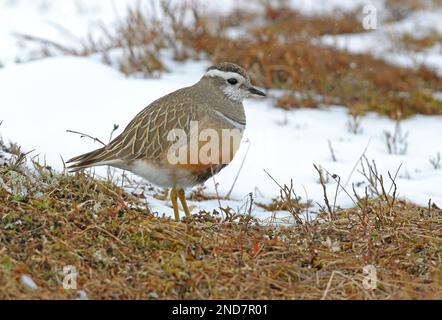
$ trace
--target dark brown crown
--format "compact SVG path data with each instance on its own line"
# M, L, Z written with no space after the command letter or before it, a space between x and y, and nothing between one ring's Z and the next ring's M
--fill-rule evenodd
M216 69L217 70L223 71L226 72L233 72L238 74L242 76L246 79L249 79L249 77L246 71L241 67L233 63L225 62L217 64L216 64L208 68L207 71Z

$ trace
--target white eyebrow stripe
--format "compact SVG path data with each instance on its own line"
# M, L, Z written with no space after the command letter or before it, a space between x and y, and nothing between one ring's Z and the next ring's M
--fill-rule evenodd
M227 116L223 113L215 109L214 108L215 113L223 119L230 123L231 124L235 127L241 130L243 130L246 126L247 125L243 122L236 121L233 119Z
M231 72L223 71L216 69L211 69L205 73L205 75L210 77L214 77L216 76L221 77L227 80L231 78L233 78L245 80L245 78L241 75L235 72Z

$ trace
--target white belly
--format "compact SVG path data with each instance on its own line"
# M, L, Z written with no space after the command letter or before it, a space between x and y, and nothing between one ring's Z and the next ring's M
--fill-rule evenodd
M180 187L184 188L189 187L195 185L195 178L193 174L188 170L181 169L176 167L172 168L162 165L160 165L142 160L136 160L131 163L126 169L142 177L151 183L158 186L163 187Z

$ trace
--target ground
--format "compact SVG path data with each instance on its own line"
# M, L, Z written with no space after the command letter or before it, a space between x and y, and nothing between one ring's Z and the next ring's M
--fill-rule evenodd
M256 221L252 215L238 214L227 208L219 208L211 212L201 212L188 220L177 222L153 214L145 203L144 195L128 193L111 183L82 175L60 175L35 163L35 171L15 162L0 169L2 216L0 234L2 249L0 253L0 298L113 299L401 299L438 299L442 298L441 281L441 244L440 231L442 210L434 206L423 208L384 195L377 199L361 199L355 209L331 211L329 219L326 214L319 220L293 225L276 227ZM76 287L63 289L62 285L73 271L75 267ZM284 203L286 209L296 211L295 201L285 198ZM23 188L24 196L13 195L13 188Z

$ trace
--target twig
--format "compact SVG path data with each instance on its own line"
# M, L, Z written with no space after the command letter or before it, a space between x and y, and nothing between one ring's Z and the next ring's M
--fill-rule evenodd
M393 188L392 201L392 207L394 206L396 199L397 186L395 181L396 177L393 179L390 173L389 171L388 174L388 175L390 179L392 182L392 186L390 188L389 194L392 188Z
M95 228L105 233L109 236L114 239L122 245L127 247L127 244L117 237L111 233L107 230L97 225L94 225L90 228Z
M359 173L364 176L369 184L370 191L372 195L381 196L381 192L378 189L378 181L377 177L379 176L379 172L376 165L375 161L372 159L372 163L371 164L365 155L364 155L360 162L361 162L361 170L358 170ZM364 160L367 166L367 170L365 169Z
M25 161L27 156L36 150L34 149L25 153L21 151L21 148L19 147L16 153L15 153L11 159L11 163L10 166L11 170L17 170L21 164ZM12 159L14 159L14 162L12 162ZM13 158L16 157L15 159Z
M335 212L336 205L338 193L339 192L340 180L341 180L340 176L336 175L338 180L337 183L334 199L333 206L333 212ZM332 177L333 179L333 176Z
M389 154L394 154L401 155L406 154L408 146L407 137L408 139L409 131L402 135L402 132L400 120L396 120L396 123L395 128L393 133L392 133L388 131L384 131L385 140L386 142Z
M323 168L322 168L327 174L333 178L336 183L337 181L338 186L346 193L355 205L361 208L359 204L357 203L346 189L340 182L340 178L339 176L335 174L331 174L327 169Z
M319 175L319 177L320 183L323 189L324 199L325 204L327 208L329 214L329 218L331 222L333 219L333 214L334 214L329 202L327 194L327 189L325 185L323 174L321 170L317 165L313 164L314 168L315 168Z
M392 185L390 187L388 194L390 194L390 191L391 193L393 187L396 189L393 191L396 191L397 187L395 181L397 178L399 172L402 166L402 163L401 163L396 171L394 178L395 179L392 179L390 174L388 171L388 174L390 178L392 181Z
M42 44L46 46L52 47L56 49L65 54L71 54L75 55L75 51L57 43L53 41L43 38L40 37L23 34L15 33L17 34L13 34L13 35L21 40L37 42Z
M248 195L250 199L250 205L247 211L248 211L248 214L250 218L252 214L252 208L254 203L253 194L251 191Z
M116 170L110 166L107 166L107 177L108 181L113 182L114 175ZM118 124L114 124L111 132L109 138L109 144L112 140L112 138L114 133L119 127L119 125Z
M222 206L218 190L218 184L216 182L214 173L213 168L213 166L210 167L211 171L212 177L214 183L215 191L216 194L219 207L220 209Z
M293 181L292 178L290 182L290 186L286 185L282 186L264 169L263 169L266 174L277 184L280 189L280 196L281 200L287 203L289 209L288 210L298 224L302 225L303 223L302 219L300 217L300 212L302 208L300 204L299 203L299 199L296 194L293 190ZM292 194L294 197L294 202L293 204L292 198Z
M283 188L270 174L264 169L262 170L277 184L280 189L284 189Z
M335 273L335 271L332 271L332 273L327 284L326 288L322 297L321 300L325 300L326 297L331 286L332 281Z
M109 140L109 144L112 140L112 138L115 131L118 130L119 126L118 124L114 124L113 129L110 134Z
M66 174L66 164L61 154L60 153L60 157L63 164L63 173Z
M337 158L336 158L334 150L332 145L331 140L328 140L328 144L331 154L331 155L333 162L337 162Z
M48 24L60 33L69 38L75 43L81 43L81 40L73 33L67 28L62 25L59 24L52 21L48 21Z
M349 175L349 176L346 181L344 185L344 187L347 187L350 180L352 176L358 165L362 159L365 155L366 151L367 151L371 141L371 136L366 146L363 151L363 152L356 162Z
M66 130L66 132L71 133L77 134L81 136L82 139L84 137L92 139L94 142L98 142L104 146L106 146L107 145L98 138L90 136L90 135L75 131L71 130Z
M433 158L430 157L430 160L429 160L434 169L437 170L441 168L442 166L441 159L441 154L439 151L436 156ZM1 121L0 124L1 126Z
M306 208L305 215L307 223L307 224L311 223L310 218L309 210L309 206L307 204ZM309 198L307 190L305 186L303 185L302 185L306 198L306 203L309 204Z
M248 147L245 154L243 158L239 169L236 175L232 185L229 191L224 198L229 199L232 192L237 181L244 164L250 148L250 140L248 140L249 142Z
M382 175L380 175L380 176L376 178L378 179L382 192L382 193L390 209L392 206L388 198L388 195L385 189L384 184L384 180Z

